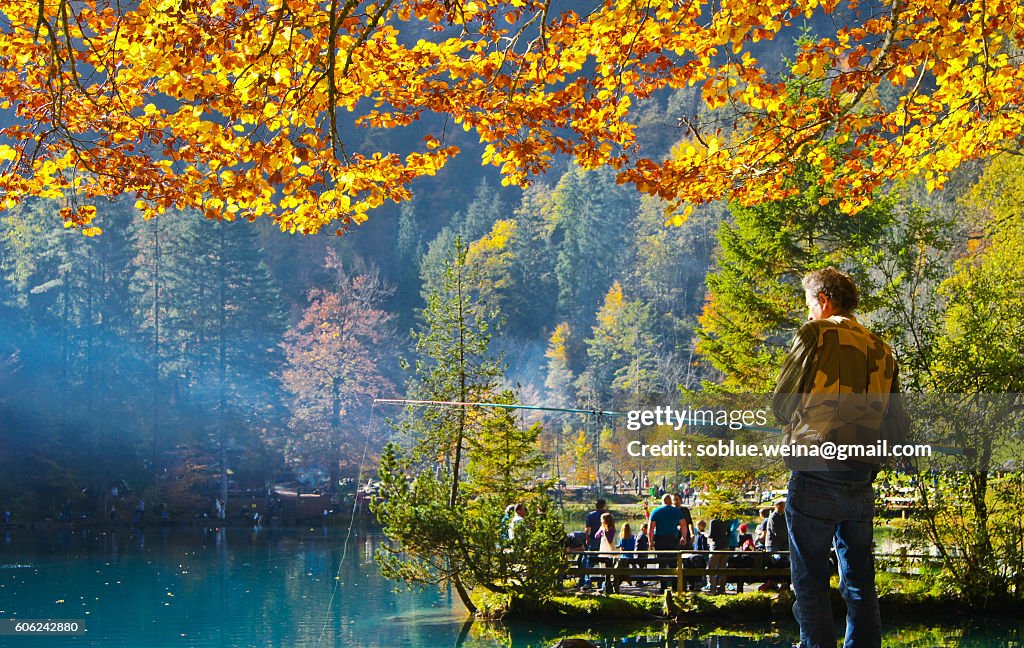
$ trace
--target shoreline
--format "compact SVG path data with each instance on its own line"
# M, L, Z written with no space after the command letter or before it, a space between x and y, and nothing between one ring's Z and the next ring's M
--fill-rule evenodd
M473 597L480 610L476 618L486 622L536 620L566 624L577 622L588 627L605 623L637 622L682 625L724 620L751 622L792 622L793 595L790 590L719 595L691 592L678 596L670 590L659 596L648 596L581 594L555 596L542 601L530 600L507 594L489 593ZM1024 610L1009 604L1001 608L976 609L968 607L960 598L901 592L892 592L879 595L879 605L883 619L897 617L902 621L933 621L940 618L979 616L995 618L1024 619ZM845 614L845 605L837 588L831 588L832 607L838 618Z

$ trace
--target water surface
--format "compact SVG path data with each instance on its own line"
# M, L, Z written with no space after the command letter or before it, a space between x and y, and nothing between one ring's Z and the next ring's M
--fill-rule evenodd
M167 529L105 533L63 530L36 532L19 529L6 532L0 542L0 618L43 619L85 619L86 636L38 638L0 637L0 646L325 646L407 648L459 647L464 648L542 648L568 636L586 637L603 646L656 646L666 648L788 648L796 640L794 624L733 624L728 627L601 626L601 632L591 631L592 619L583 619L569 626L523 623L502 625L466 624L467 613L450 590L407 590L381 578L372 555L383 539L379 534L355 531L345 550L345 532L320 529L255 530L238 528L225 530ZM886 628L886 646L1006 648L1024 645L1021 622L966 618L947 625L891 625Z

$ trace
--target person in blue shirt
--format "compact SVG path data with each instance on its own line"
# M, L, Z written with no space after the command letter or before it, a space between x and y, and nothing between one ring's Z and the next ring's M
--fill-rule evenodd
M606 511L606 499L600 498L595 501L595 509L586 515L585 524L586 548L587 552L600 550L600 538L596 536L601 527L601 517ZM594 556L589 554L584 557L584 566L589 568L594 565L595 561ZM591 584L589 576L584 576L580 584L581 588L588 588Z
M617 543L618 549L623 552L620 558L620 565L624 567L638 567L639 563L635 553L630 553L637 549L637 536L632 533L630 524L626 523L621 530L621 535ZM634 579L633 583L636 585L638 581Z
M672 496L667 494L662 497L663 505L656 508L651 512L648 534L651 546L657 551L679 550L680 522L685 518L682 510L672 505ZM671 568L675 563L675 558L667 554L658 554L659 567L663 569ZM664 580L661 584L661 590L665 590L667 586Z
M742 521L738 519L734 519L729 522L729 532L728 541L729 549L733 550L738 548L740 544L739 535L739 527Z

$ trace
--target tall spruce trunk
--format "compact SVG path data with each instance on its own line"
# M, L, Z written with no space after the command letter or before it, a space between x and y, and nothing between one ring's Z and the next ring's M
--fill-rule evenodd
M460 402L465 402L468 396L466 384L465 333L465 316L463 299L462 266L458 265L456 294L458 306L459 338L458 350L459 396ZM452 486L449 504L450 510L454 512L457 506L458 500L462 454L462 447L465 433L466 419L466 408L460 406L452 466ZM452 574L452 582L463 603L471 614L476 614L477 609L463 583L457 570Z

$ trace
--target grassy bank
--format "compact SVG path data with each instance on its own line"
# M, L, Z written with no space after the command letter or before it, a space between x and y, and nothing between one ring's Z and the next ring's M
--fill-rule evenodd
M669 591L662 597L614 595L577 594L558 596L542 601L529 600L506 594L490 594L474 596L483 619L541 620L565 624L578 621L592 626L595 622L652 621L687 624L721 620L766 621L792 621L793 593L787 589L780 592L754 592L714 596L702 593L688 593L678 596ZM969 610L960 599L932 588L924 588L910 580L890 578L879 584L879 601L883 617L911 620L924 620L968 614L1005 614L1008 610ZM845 606L838 589L832 588L833 610L838 614L845 613Z

